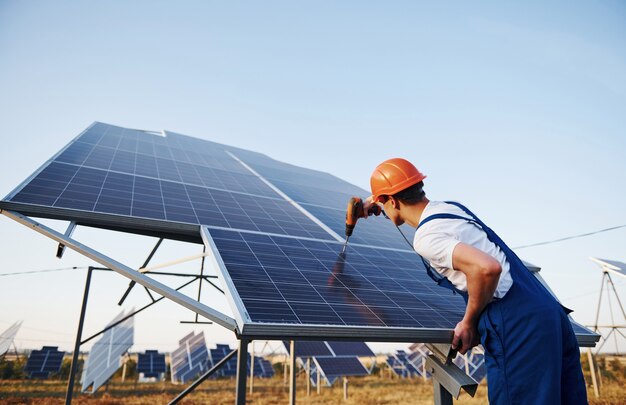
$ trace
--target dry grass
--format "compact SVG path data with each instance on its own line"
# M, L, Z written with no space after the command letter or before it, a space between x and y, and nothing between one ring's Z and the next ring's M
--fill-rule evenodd
M349 379L349 401L343 401L343 390L341 381L337 381L334 387L323 389L319 396L313 387L310 397L306 395L306 382L303 376L297 382L298 403L307 405L328 404L362 405L369 404L407 404L424 405L433 403L433 388L431 382L376 376ZM137 384L133 382L112 382L106 393L104 387L94 395L76 395L73 404L95 404L100 405L139 404L154 405L168 403L185 387L169 383ZM66 383L62 381L52 381L42 382L23 380L25 381L0 381L0 404L60 404L64 402ZM208 380L180 403L187 404L233 404L235 400L235 383L233 379ZM247 403L258 405L288 404L288 389L280 376L271 379L255 380L255 392L247 395ZM590 404L595 405L622 404L626 403L626 387L616 382L612 383L606 382L603 388L603 397L597 401L590 390ZM486 384L482 383L473 399L464 392L456 403L461 404L488 404Z

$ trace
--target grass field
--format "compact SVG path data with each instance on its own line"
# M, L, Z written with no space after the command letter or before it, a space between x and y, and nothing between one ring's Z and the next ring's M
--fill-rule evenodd
M298 404L340 404L353 405L376 404L407 404L424 405L433 403L433 388L431 383L416 379L406 379L372 376L349 379L349 397L347 401L343 401L343 388L340 380L332 388L323 388L321 394L317 394L314 387L310 396L306 396L306 382L303 375L297 381ZM123 383L116 381L109 384L108 390L102 389L94 395L75 395L73 404L115 405L120 404L145 404L149 405L166 404L185 388L184 386L165 383L136 384L132 381ZM8 380L0 382L0 404L60 404L64 402L66 381L57 381ZM235 383L233 379L207 380L194 392L185 398L182 404L233 404L235 399ZM261 405L288 404L288 387L284 385L282 377L277 376L271 379L255 379L254 393L247 396L247 403ZM622 381L605 381L601 398L596 400L590 390L590 405L626 404L626 388ZM464 392L456 403L463 404L488 404L486 384L482 382L474 399Z

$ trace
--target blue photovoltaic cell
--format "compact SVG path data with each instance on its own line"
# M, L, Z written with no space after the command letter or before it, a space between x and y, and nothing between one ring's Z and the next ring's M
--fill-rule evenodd
M212 236L238 293L252 321L303 324L326 324L341 325L452 328L464 313L464 301L457 295L447 294L448 299L443 299L434 282L427 276L422 263L414 253L368 248L350 247L345 257L339 256L342 244L244 233L222 230L211 230Z
M238 149L172 133L165 137L103 124L96 123L75 140L32 179L4 201L102 214L109 214L177 223L198 224L296 236L329 239L328 234L228 154L225 151Z
M65 352L59 351L57 347L45 346L40 350L33 350L30 354L25 369L30 378L41 378L45 379L49 377L50 373L58 373L60 370Z
M359 360L355 357L316 357L315 361L326 378L332 380L337 377L344 376L363 376L369 374L367 370Z
M470 376L476 381L477 381L479 384L486 375L487 371L486 369L484 355L482 351L483 350L479 351L475 349L469 352L465 355L458 354L453 361L459 368L465 372Z
M179 341L179 346L175 351L171 353L171 374L172 382L186 383L192 380L209 369L209 356L205 341L203 331L196 335L195 332L192 332Z
M160 377L160 375L166 372L165 354L161 354L156 350L148 350L144 353L139 353L138 356L137 368L137 372L143 373L144 377L149 378L153 377L156 378Z

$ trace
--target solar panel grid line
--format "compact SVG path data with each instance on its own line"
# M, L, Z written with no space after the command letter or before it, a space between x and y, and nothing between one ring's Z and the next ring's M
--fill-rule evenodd
M312 220L323 229L331 236L338 241L343 241L344 239L334 231L312 214L273 184L262 176L248 165L233 154L227 151L229 155L241 163L244 167L257 176L265 183L271 188L288 201L293 205L306 216Z
M78 139L94 127L98 122L94 122L91 124L68 143L60 150L44 163L9 193L4 199L8 200L15 196L23 187L35 178L39 173L59 156L72 145L74 141Z

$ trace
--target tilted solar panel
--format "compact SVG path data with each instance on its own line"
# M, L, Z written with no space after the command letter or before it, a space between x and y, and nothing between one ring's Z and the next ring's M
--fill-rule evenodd
M17 321L3 332L0 336L0 356L4 355L9 350L12 343L15 337L21 326L22 321Z
M366 343L362 342L331 341L329 341L328 344L331 348L335 356L348 356L371 357L375 357L375 355Z
M317 329L325 325L333 325L375 328L427 328L444 330L453 327L453 320L462 318L464 304L461 297L446 293L448 299L442 299L442 292L436 290L437 286L427 276L422 263L414 253L352 246L344 257L337 254L342 245L337 243L243 233L226 230L211 230L210 233L244 307L250 324L267 331L272 323L303 325L316 325ZM364 328L363 333L374 332Z
M295 351L296 357L304 357L327 356L333 356L333 355L325 341L295 341ZM290 342L284 341L283 342L288 354L290 355Z
M123 354L127 352L133 344L134 340L134 317L130 318L103 333L101 338L94 344L89 353L81 379L82 387L82 392L84 392L92 385L92 389L91 393L95 393L99 387L106 383L115 372L120 367ZM124 318L127 314L122 312L107 325L108 326Z
M215 365L229 354L232 350L228 345L218 344L216 349L210 349L209 353L210 357L210 363L213 368ZM214 378L219 376L226 377L236 376L237 364L237 357L233 356L214 374ZM250 363L250 356L248 356L248 366ZM248 370L249 373L249 367Z
M179 341L179 347L171 353L171 378L173 383L186 383L194 379L209 369L209 354L207 349L203 332L197 334L191 332Z
M33 350L30 354L25 369L30 378L42 378L44 379L49 377L50 373L58 373L60 370L65 352L59 351L57 347L45 346L40 350Z
M355 357L338 357L334 358L322 357L316 358L314 360L324 375L325 376L330 379L341 376L363 376L369 374L367 370L359 360Z
M357 338L374 341L414 341L445 342L451 339L451 330L464 313L464 301L437 287L426 275L421 261L394 226L383 219L360 221L345 256L338 256L342 246L347 197L355 194L364 197L369 193L329 174L279 162L261 154L165 131L158 133L128 129L95 122L0 202L0 209L13 210L25 215L71 220L78 224L195 242L202 240L212 248L212 262L223 276L240 335L253 338Z

